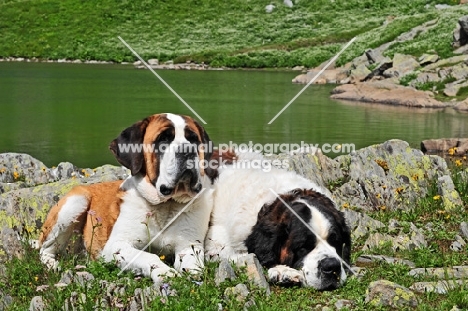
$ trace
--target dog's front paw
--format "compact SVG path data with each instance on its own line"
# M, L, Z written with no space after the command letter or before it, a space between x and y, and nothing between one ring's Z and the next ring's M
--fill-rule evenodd
M59 262L56 260L54 255L46 253L41 253L40 255L40 259L43 264L45 264L48 269L54 271L58 271L60 270L59 266Z
M167 266L154 266L152 267L151 268L151 279L152 279L154 283L159 285L163 283L164 278L169 277L174 277L179 275L177 271Z
M271 283L276 283L280 285L301 285L304 281L304 275L302 271L291 268L287 266L282 265L278 265L268 270L268 278Z

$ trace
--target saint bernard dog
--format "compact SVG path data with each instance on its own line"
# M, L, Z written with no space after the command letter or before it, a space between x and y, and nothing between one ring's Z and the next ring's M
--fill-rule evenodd
M205 242L206 258L213 260L226 259L235 261L247 253L254 253L262 265L268 269L269 282L286 285L297 284L322 290L334 290L344 283L347 277L346 272L349 266L351 245L350 230L342 213L336 207L328 190L322 188L293 172L271 167L256 169L248 165L254 161L264 160L260 155L253 153L239 153L236 161L218 169L219 176L213 192L213 210L208 233Z
M131 176L126 180L75 187L51 209L43 225L39 240L41 261L51 268L58 267L57 255L65 250L68 242L76 232L81 233L81 238L87 251L93 259L101 257L108 261L115 261L121 269L127 269L151 278L156 282L160 282L162 276L176 274L183 271L196 272L204 267L204 240L208 226L212 204L211 197L211 188L212 181L200 163L210 157L210 151L203 147L211 144L209 137L202 127L190 117L167 113L153 115L127 128L110 144L110 148L119 163L131 170ZM159 258L163 255L174 260L174 270ZM148 243L152 252L143 250Z

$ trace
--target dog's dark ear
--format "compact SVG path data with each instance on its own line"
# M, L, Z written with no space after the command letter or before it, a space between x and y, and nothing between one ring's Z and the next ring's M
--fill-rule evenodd
M351 238L351 232L349 227L347 224L343 214L343 221L341 224L343 247L342 254L340 254L342 258L349 266L351 258L351 249L352 245Z
M112 152L119 163L131 170L131 174L134 175L141 173L145 174L144 157L142 146L146 128L149 122L148 118L138 122L122 131L120 135L110 143L109 148Z
M197 122L194 119L194 122L200 134L201 138L201 143L204 147L203 158L206 162L210 161L211 157L213 153L213 146L212 142L204 128ZM202 174L206 173L205 172L205 168L203 166L202 168Z

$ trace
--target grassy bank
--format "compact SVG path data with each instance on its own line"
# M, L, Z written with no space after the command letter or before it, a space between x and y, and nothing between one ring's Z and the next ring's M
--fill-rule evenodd
M279 0L270 1L277 7L270 15L265 12L265 6L268 2L257 0L216 1L212 0L134 1L72 1L68 0L30 1L0 0L0 57L18 57L54 59L109 60L118 62L135 60L134 56L120 43L116 36L121 36L146 59L153 58L178 62L189 60L209 63L214 66L243 67L291 67L299 65L310 67L315 66L333 56L345 42L355 36L359 38L338 62L343 63L361 54L367 48L375 47L424 22L436 18L444 20L438 27L408 43L395 46L392 51L420 54L434 48L442 57L451 54L451 33L458 17L466 13L466 6L454 6L450 9L436 10L434 4L456 4L456 0L384 0L380 1L354 0L329 0L297 1L293 8L288 8Z

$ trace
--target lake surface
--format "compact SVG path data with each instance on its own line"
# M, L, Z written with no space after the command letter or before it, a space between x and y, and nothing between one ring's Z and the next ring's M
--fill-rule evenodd
M449 137L468 137L468 114L458 113L450 109L442 111L404 108L363 103L340 102L328 99L332 86L311 86L281 115L270 125L266 124L304 87L290 82L298 73L294 72L259 71L157 71L207 123L205 127L214 143L278 143L345 144L354 144L358 148L395 138L405 140L418 149L423 139ZM95 167L106 163L117 164L108 149L109 142L119 135L124 128L149 115L161 112L169 112L193 115L149 70L136 70L130 65L50 64L41 63L0 63L0 152L14 152L29 153L51 167L63 161L69 161L80 167Z

